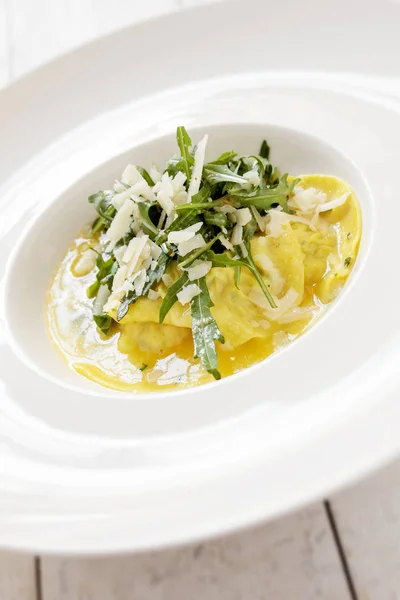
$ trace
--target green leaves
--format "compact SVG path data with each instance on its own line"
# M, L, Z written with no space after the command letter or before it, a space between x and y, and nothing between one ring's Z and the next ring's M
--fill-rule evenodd
M204 166L203 172L205 179L211 184L231 182L245 185L249 183L245 178L232 171L226 164L219 164L209 163Z
M204 214L204 219L206 224L216 226L220 228L227 228L232 225L225 214L219 212L211 211L206 211Z
M270 148L266 140L263 140L263 141L260 148L259 154L261 157L266 159L269 160L270 150Z
M116 213L116 210L112 203L112 200L116 194L111 190L104 190L91 195L88 199L89 203L93 204L95 209L100 216L93 222L91 232L94 234L102 230L107 230L113 219Z
M160 308L159 317L159 323L161 324L170 310L177 300L177 295L188 282L188 276L185 271L168 289L167 293L164 298Z
M224 338L217 324L210 311L213 305L207 286L205 278L194 281L200 287L201 293L193 298L191 304L192 326L192 332L195 352L194 357L199 358L204 368L218 380L221 376L218 370L218 360L215 341L219 341L224 344Z
M93 298L96 296L99 289L101 285L107 285L111 291L114 276L118 268L118 264L113 256L104 256L97 252L96 267L97 267L96 280L87 290L87 294L88 298Z
M276 308L276 304L267 286L254 262L251 252L250 243L245 244L247 256L244 256L242 251L239 249L240 258L236 259L231 258L226 254L216 254L210 250L206 255L207 260L212 261L212 267L231 267L235 268L235 285L239 290L240 267L247 267L255 278L272 308Z
M143 229L145 233L149 235L150 239L154 240L159 233L159 231L152 221L150 217L149 212L155 205L155 203L152 204L147 202L140 202L138 205L140 215L142 219L143 223Z
M108 334L113 322L112 318L107 315L93 315L93 319L95 322L97 326L102 332L104 335Z
M186 130L182 125L177 128L177 140L178 146L180 150L182 161L183 167L186 174L187 180L187 184L188 186L190 181L191 175L191 169L193 165L194 161L189 149L192 145L191 139Z
M195 148L186 129L180 125L175 133L180 155L169 159L164 172L173 178L180 173L176 182L164 178L150 196L143 197L131 196L137 204L139 219L136 208L133 213L136 220L125 228L125 234L115 247L104 235L97 235L103 252L97 256L96 280L87 290L88 297L93 299L96 306L93 317L98 327L107 334L114 320L101 310L105 304L104 297L112 291L114 277L125 254L123 246L128 246L133 237L145 233L162 251L153 270L149 264L155 265L149 251L155 249L148 244L130 270L121 271L121 277L132 270L137 273L145 260L147 268L145 285L139 295L133 290L126 294L118 306L116 320L120 321L127 313L131 304L135 303L140 296L145 296L160 279L173 259L183 274L168 289L160 307L159 322L163 323L167 315L176 302L178 293L190 283L186 269L200 257L210 259L214 268L233 268L235 285L238 289L241 270L245 267L251 272L271 306L276 306L269 290L268 281L261 276L251 254L251 240L259 231L255 217L243 228L243 243L235 247L232 253L225 251L219 239L223 235L230 238L236 220L233 208L250 207L257 217L256 207L263 217L272 207L281 206L284 211L289 212L288 201L297 180L289 184L287 174L279 178L278 171L269 161L270 149L266 141L262 142L259 155L240 156L233 150L222 153L216 160L206 163L203 168L199 191L191 197L190 202L185 203L181 191L189 188L194 162ZM224 342L223 336L211 314L212 303L205 276L196 282L201 292L191 300L192 330L196 356L200 359L205 369L215 377L219 378L216 341ZM92 225L93 234L106 232L117 213L113 204L115 193L112 189L94 193L89 199L99 215ZM204 246L197 248L182 258L177 251L178 244L168 242L169 233L183 230L196 223L200 223L199 232L204 238ZM168 227L162 230L165 214L161 190L174 203L183 202L168 209ZM138 170L148 185L153 188L155 183L147 170L137 165ZM229 204L232 214L227 214L218 208ZM187 178L182 189L182 172ZM128 284L133 275L122 283Z
M218 239L221 235L219 234L213 238L205 245L200 248L193 251L186 256L179 264L180 268L186 268L189 266L203 254L210 250L213 245Z
M191 209L189 208L188 210L178 216L164 232L160 232L154 242L160 245L166 242L169 233L173 231L178 231L186 228L195 223L199 221L197 214L197 210ZM190 204L186 204L185 206L190 207Z
M227 165L234 160L237 155L238 154L234 151L229 151L221 154L218 159L215 160L207 164L216 165Z
M117 321L119 321L127 314L130 305L136 301L141 296L146 296L153 285L161 280L161 278L165 271L171 259L166 253L162 253L157 260L157 265L155 269L148 268L147 273L146 282L140 296L137 295L135 291L131 291L124 297L119 306L117 314Z
M137 169L142 176L148 184L151 187L155 185L155 183L149 174L147 170L142 167L138 166L136 166Z
M285 212L290 212L287 203L295 185L298 183L299 179L294 180L292 183L288 184L287 179L288 175L284 173L281 177L278 184L274 187L266 188L262 188L255 192L251 193L238 193L232 196L236 200L243 206L253 206L260 210L264 210L267 211L277 205L281 206Z
M247 253L247 256L244 256L242 250L238 250L241 256L241 262L248 268L255 278L257 282L264 294L269 303L272 308L278 308L275 302L256 265L252 257L250 243L246 243L245 245Z

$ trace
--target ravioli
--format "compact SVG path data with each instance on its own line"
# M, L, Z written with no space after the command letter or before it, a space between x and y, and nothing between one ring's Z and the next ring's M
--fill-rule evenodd
M319 175L304 175L296 186L304 190L312 189L325 194L328 203L347 194L346 200L336 207L312 216L305 209L297 211L298 220L283 219L278 233L260 232L251 239L251 252L262 279L276 301L276 309L269 306L249 270L241 268L239 281L235 280L237 274L234 268L212 268L205 277L212 302L211 312L226 343L216 342L221 375L225 377L264 359L284 345L295 339L311 326L342 289L356 260L361 236L361 211L353 191L342 181L334 177ZM193 356L194 348L191 334L192 318L188 307L177 302L172 306L163 323L159 323L160 308L169 288L162 280L153 288L157 298L141 297L132 304L123 319L114 325L110 336L101 335L90 318L90 303L85 292L94 280L93 270L85 273L79 265L82 256L98 239L84 234L76 241L59 268L50 289L47 305L48 323L51 337L58 349L78 372L104 386L125 391L138 392L189 387L213 380ZM174 263L166 272L172 283L180 276Z

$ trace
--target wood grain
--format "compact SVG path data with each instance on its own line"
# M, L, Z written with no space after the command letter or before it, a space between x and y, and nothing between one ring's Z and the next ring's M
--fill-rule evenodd
M34 561L34 557L12 553L0 552L0 600L36 600L36 587Z
M398 461L376 475L335 496L331 502L342 541L357 591L360 600L400 600L400 462Z
M292 599L301 600L348 600L349 596L322 505L316 505L284 519L254 529L217 540L184 548L127 557L96 559L72 559L42 558L43 588L43 600L288 600Z

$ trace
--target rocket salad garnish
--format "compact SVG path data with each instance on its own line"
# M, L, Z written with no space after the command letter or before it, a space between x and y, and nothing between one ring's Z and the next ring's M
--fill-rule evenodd
M213 304L208 290L206 275L213 267L235 268L235 284L240 287L240 269L249 269L272 308L276 306L272 296L252 257L251 242L253 237L265 231L265 220L270 210L279 210L290 214L288 203L298 179L289 183L287 174L281 175L269 160L269 146L264 140L258 155L239 156L235 151L227 151L213 161L205 162L207 135L195 146L184 127L177 127L177 139L180 155L170 159L162 173L155 166L148 170L130 164L112 190L99 191L88 198L99 215L92 224L92 232L100 235L96 268L96 280L88 290L88 296L93 299L93 316L99 329L105 334L109 332L113 322L122 320L133 304L141 297L158 297L155 287L167 274L167 269L175 263L179 277L169 285L160 307L159 320L161 324L176 301L190 305L195 356L216 379L220 379L215 341L225 342L211 311Z

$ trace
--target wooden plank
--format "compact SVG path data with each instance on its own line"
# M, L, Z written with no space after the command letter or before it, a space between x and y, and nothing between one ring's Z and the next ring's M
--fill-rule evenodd
M0 600L37 600L36 595L35 566L33 556L19 554L8 552L0 552Z
M395 600L400 598L400 461L399 461L370 478L335 496L331 501L335 517L357 592L360 600Z
M96 37L127 25L180 8L180 0L153 0L144 2L121 0L71 0L66 1L56 0L8 0L10 15L10 42L13 49L12 76L18 76L71 49Z
M279 600L296 598L296 600L350 600L322 503L294 515L254 529L217 540L182 548L133 556L87 559L42 558L43 600L251 600Z

